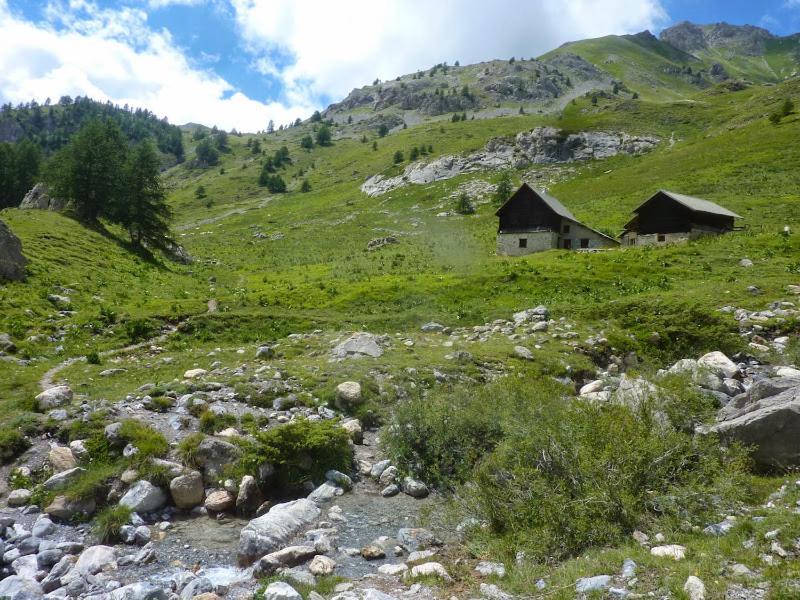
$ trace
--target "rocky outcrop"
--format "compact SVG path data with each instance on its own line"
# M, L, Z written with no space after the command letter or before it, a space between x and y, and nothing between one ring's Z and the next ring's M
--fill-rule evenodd
M65 208L66 202L62 199L52 198L47 187L44 183L37 183L24 197L19 206L20 209L32 209L56 211L61 211Z
M676 25L663 30L660 35L661 40L685 52L692 54L709 49L722 49L752 56L762 55L766 48L766 42L776 37L766 29L750 25L737 26L726 23L718 23L706 25L698 25L688 22L682 22Z
M15 281L22 281L26 278L25 268L27 260L22 253L22 245L19 239L4 222L0 221L0 282L4 279Z
M400 176L386 178L380 174L370 177L360 189L369 196L377 196L407 184L425 184L452 178L463 173L491 169L521 168L534 164L552 164L613 157L619 154L641 154L652 150L660 141L658 137L630 135L622 132L584 132L569 134L555 128L541 127L528 132L519 133L514 139L498 138L489 141L483 150L466 156L446 155L428 163L419 162L409 165Z

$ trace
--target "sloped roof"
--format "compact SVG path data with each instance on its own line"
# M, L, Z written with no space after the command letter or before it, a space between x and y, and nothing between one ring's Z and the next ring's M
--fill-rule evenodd
M543 191L534 189L526 183L523 183L517 191L496 211L495 215L499 215L504 209L518 194L524 190L530 191L539 196L544 201L547 206L557 214L562 217L573 221L578 222L572 213L557 199Z
M741 216L710 201L686 195L680 194L666 190L660 190L658 191L693 211L736 218L742 218Z
M580 225L601 236L616 243L619 243L614 238L588 226L577 219L559 200L543 191L534 189L525 182L520 187L495 213L497 217L511 201L515 199L518 194L523 191L529 191L539 196L545 204L559 216Z

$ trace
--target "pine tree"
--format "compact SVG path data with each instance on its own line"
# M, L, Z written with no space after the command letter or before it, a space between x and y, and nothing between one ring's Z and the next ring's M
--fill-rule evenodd
M389 130L388 126L385 124L381 124L378 129L378 133L379 137L384 137L388 134Z
M72 202L80 219L90 223L97 222L99 218L108 216L114 212L114 204L120 197L124 183L121 177L127 156L127 145L121 131L114 121L94 119L81 129L71 142L51 160L48 179L55 196L61 197Z
M301 185L300 191L303 193L307 193L311 191L312 188L308 179L304 179Z
M398 164L403 162L404 160L404 156L402 151L401 150L397 150L394 154L393 156L393 160L394 164Z
M309 149L313 149L314 145L314 141L310 135L307 135L302 138L301 137L300 144L301 148L311 150Z
M166 196L160 180L160 169L159 158L151 141L145 140L131 150L124 168L124 188L113 214L114 220L127 229L132 243L136 247L143 247L165 249L173 244L169 223L173 215L165 200Z
M332 138L330 129L327 125L323 124L318 130L316 134L316 143L321 146L327 146L331 145L331 140Z
M412 162L415 161L419 158L419 150L416 146L411 149L409 156L409 160Z
M512 183L510 173L507 171L502 171L494 196L494 200L496 204L503 204L508 199L512 192Z
M314 123L321 122L322 118L321 114L317 109L312 115L310 119L311 122Z
M475 214L475 209L469 199L468 195L463 191L459 196L456 202L456 207L455 209L457 213L464 215Z
M196 147L196 161L199 167L203 167L216 166L219 162L219 152L209 137L204 137Z

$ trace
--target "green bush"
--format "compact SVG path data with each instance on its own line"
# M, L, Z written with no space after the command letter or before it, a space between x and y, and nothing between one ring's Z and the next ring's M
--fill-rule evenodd
M235 426L238 422L234 415L227 413L218 414L210 410L205 410L200 414L199 425L200 430L204 433L212 435L226 428Z
M125 322L124 328L127 336L131 342L138 342L149 338L153 336L155 329L152 323L145 319L134 319Z
M506 547L525 548L533 559L563 558L577 554L590 547L613 544L657 518L674 519L673 525L686 521L701 525L709 518L728 509L747 494L746 453L736 447L724 449L714 437L696 438L661 422L654 411L645 406L636 411L622 405L600 406L576 400L567 403L555 398L541 398L538 404L518 413L515 421L508 423L506 436L493 453L477 466L473 485L464 488L464 507L474 516L489 523L490 535Z
M113 505L105 508L97 513L93 526L93 530L99 539L101 543L112 543L120 541L120 529L125 525L129 524L132 512L130 508L120 505Z
M197 455L197 450L199 445L206 436L202 433L196 432L189 435L180 442L177 450L183 464L192 468L198 468Z
M450 488L469 479L473 468L499 441L503 434L500 417L495 408L495 398L498 386L475 389L460 388L451 393L440 391L433 392L427 398L415 398L397 405L392 422L382 434L382 441L389 456L402 471L420 476L427 484L442 488ZM508 387L506 398L516 396L518 401L521 390Z
M137 420L133 419L127 419L122 422L122 426L119 432L119 437L126 442L135 446L139 451L134 457L137 462L142 462L153 457L162 457L168 453L169 445L165 437L160 432Z
M18 429L3 427L0 431L0 464L5 464L11 461L30 447L30 443Z
M101 365L101 357L97 351L91 351L86 355L86 359L88 364L97 365Z
M276 469L275 480L282 489L293 489L310 480L316 482L323 481L325 472L331 469L348 471L352 462L352 453L347 432L335 421L311 421L304 419L297 420L256 434L255 441L239 440L245 452L238 465L231 469L232 474L240 475L246 473L256 475L259 466L266 461L272 464Z

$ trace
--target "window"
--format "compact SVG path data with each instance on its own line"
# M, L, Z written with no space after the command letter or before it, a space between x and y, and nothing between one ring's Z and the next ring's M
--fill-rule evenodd
M589 239L587 238L582 238L580 241L580 247L585 249L588 248L589 248Z
M658 234L657 239L658 242L665 242L666 238L665 234Z
M570 225L566 224L564 225L563 226L563 233L570 233Z
M635 246L636 244L636 240L634 237L630 237L632 238L629 238L629 245L631 246Z
M572 240L570 239L564 239L563 242L563 248L566 249L571 249L572 247Z
M527 238L519 238L519 248L527 248Z

